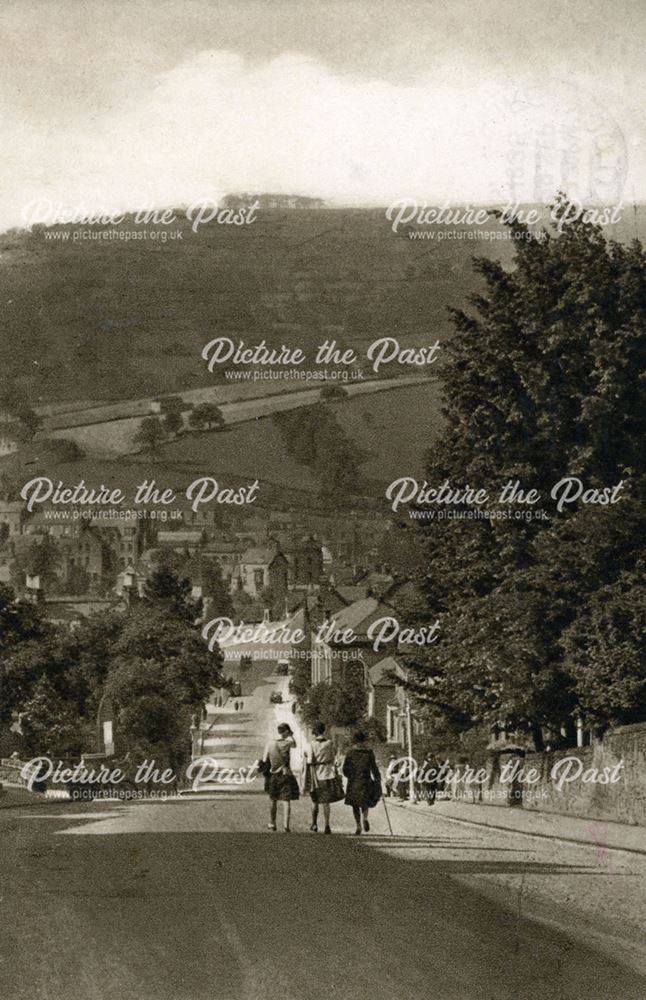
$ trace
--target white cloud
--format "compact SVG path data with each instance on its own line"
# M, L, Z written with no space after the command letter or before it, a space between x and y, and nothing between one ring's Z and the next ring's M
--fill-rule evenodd
M629 157L636 154L630 122L619 123L586 82L509 77L494 67L483 79L469 78L468 67L447 62L408 85L336 73L312 58L290 52L264 64L248 63L231 51L204 51L156 78L153 86L131 95L109 111L61 129L38 129L11 115L4 115L2 142L5 154L0 179L0 227L20 224L22 206L40 196L69 207L135 209L145 204L177 205L227 190L299 192L344 202L382 204L404 196L432 203L543 199L562 186L575 196L617 200L621 195Z

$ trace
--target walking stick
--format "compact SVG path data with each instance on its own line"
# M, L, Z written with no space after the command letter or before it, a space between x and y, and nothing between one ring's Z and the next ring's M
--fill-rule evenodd
M389 829L390 835L394 837L394 835L389 815L386 805L385 798L382 794L382 799Z

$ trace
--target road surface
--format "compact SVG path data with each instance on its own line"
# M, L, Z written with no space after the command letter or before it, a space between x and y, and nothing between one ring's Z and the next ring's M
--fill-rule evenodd
M265 832L266 804L261 795L232 793L218 799L123 806L55 804L30 810L0 810L2 913L0 993L4 1000L306 1000L380 1000L432 998L439 1000L644 1000L646 980L596 944L577 939L564 929L561 907L554 907L555 926L532 920L530 892L525 912L519 905L517 888L493 900L479 890L478 879L567 881L571 888L599 876L580 847L578 862L562 860L558 848L487 831L476 835L453 823L414 817L426 825L424 834L412 828L403 809L392 808L395 838L388 837L382 810L376 811L371 834L354 838L346 806L333 806L333 837L307 833L307 804L298 802L292 834ZM617 881L635 878L619 871Z
M643 945L646 857L458 823L434 814L429 806L388 805L394 833L390 836L383 804L371 812L371 833L354 837L351 811L341 803L332 807L333 836L310 833L308 802L295 802L291 834L267 832L267 801L258 786L240 790L223 786L211 796L128 804L47 802L31 808L0 809L0 997L5 1000L421 1000L642 1000L646 995L646 961ZM250 693L243 690L242 707L213 714L210 751L235 767L255 756L279 717L289 717L290 705L272 706L267 696L286 679L263 677Z

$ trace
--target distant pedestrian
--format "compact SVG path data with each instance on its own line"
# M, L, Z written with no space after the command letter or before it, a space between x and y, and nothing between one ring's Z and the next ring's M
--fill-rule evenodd
M388 764L385 782L385 793L386 797L390 797L395 793L397 785L397 779L394 773L395 767L395 762L397 759L395 754L390 754Z
M354 733L352 748L346 756L343 767L343 773L348 779L345 798L345 804L352 807L356 826L355 835L361 835L363 819L363 831L368 832L370 828L368 818L368 810L375 806L381 797L381 777L373 750L366 745L366 736L360 729Z
M419 801L426 801L428 806L432 806L435 801L437 789L437 783L435 775L437 774L437 767L431 755L427 753L419 771L416 786Z
M292 750L296 745L291 728L287 723L281 723L278 727L278 739L271 741L266 748L262 758L265 763L265 788L270 798L270 820L267 828L276 832L277 806L280 800L283 804L283 820L284 832L290 832L291 801L298 799L300 794L298 784L292 772L290 759Z
M325 824L323 833L331 835L330 820L330 810L331 802L336 801L341 797L342 791L337 797L335 793L337 784L335 762L335 752L333 743L325 733L326 728L324 722L318 721L312 725L313 739L308 751L309 787L312 804L312 822L309 831L318 832L318 823L319 805L322 809Z

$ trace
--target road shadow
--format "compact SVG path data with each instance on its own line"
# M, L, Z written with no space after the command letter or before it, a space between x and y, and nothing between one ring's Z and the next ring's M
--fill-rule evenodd
M48 993L49 1000L117 1000L125 996L143 1000L326 1000L417 1000L426 996L446 1000L644 1000L646 980L583 942L524 915L523 876L585 874L578 866L505 859L451 861L398 856L373 847L397 845L400 838L362 838L239 832L145 832L75 837L43 837L41 824L30 824L34 844L7 858L9 881L3 876L4 902L31 898L33 929L58 955L59 992ZM503 906L450 877L467 874L519 875L518 892L510 888L510 906ZM106 977L89 992L86 962L90 955ZM30 962L24 957L21 982L30 986ZM61 817L60 830L74 829L68 818Z

